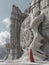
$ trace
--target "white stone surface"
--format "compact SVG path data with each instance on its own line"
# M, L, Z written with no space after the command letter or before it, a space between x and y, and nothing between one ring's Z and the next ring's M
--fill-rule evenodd
M0 62L0 65L49 65L49 62L44 61L46 62L43 61L39 62L33 62L31 63L32 62L27 62L23 61L25 62L20 62L20 59L19 61L17 60L13 60L15 61L9 60L11 61Z
M29 16L25 18L25 20L23 22L21 26L21 31L20 31L20 43L23 50L24 52L21 58L17 60L14 60L14 61L9 60L11 56L9 55L9 59L5 61L5 63L9 63L10 62L10 63L15 63L16 62L16 65L18 63L18 65L21 63L21 65L23 64L26 65L26 64L31 65L31 64L34 65L35 64L35 65L44 65L44 64L48 64L48 62L45 62L43 61L46 57L44 52L40 50L41 45L42 46L41 40L43 40L44 38L39 32L38 30L38 28L41 22L44 22L43 26L45 26L45 28L47 23L45 24L45 22L48 22L49 21L48 17L49 17L49 9L47 5L48 5L48 2L47 2L48 0L43 0L41 1L40 6L38 2L38 0L33 0L32 4L31 5L33 7L33 6L36 6L32 9L32 12L30 12ZM30 63L30 56L29 53L30 53L30 49L32 49L35 62L34 63ZM41 11L41 13L39 15L35 16L38 11ZM34 3L36 3L35 5L33 5ZM47 7L45 7L46 5ZM41 7L41 9L40 8ZM41 9L43 9L41 10ZM47 17L45 18L45 17ZM46 8L47 8L47 9Z

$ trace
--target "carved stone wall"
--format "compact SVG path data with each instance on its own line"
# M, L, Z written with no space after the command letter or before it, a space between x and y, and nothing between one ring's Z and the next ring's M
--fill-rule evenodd
M28 16L23 22L21 26L21 30L20 37L20 41L22 48L26 49L28 46L29 48L29 46L31 43L33 39L33 33L30 28L30 22L31 24L30 16Z
M32 0L32 2L28 9L26 9L24 13L21 12L18 7L14 6L13 5L11 16L11 40L12 50L18 49L17 50L17 54L16 54L18 58L23 54L21 53L20 55L20 51L23 51L21 50L23 49L27 51L28 53L29 51L29 49L32 48L34 53L33 54L38 56L36 57L38 57L43 60L47 57L44 55L48 54L46 55L49 56L48 53L49 55L49 0ZM22 47L22 49L20 48Z
M31 13L32 11L31 21L32 21L38 17L39 15L44 14L44 18L43 22L39 23L42 25L39 25L39 27L37 29L39 28L40 32L39 31L40 35L45 39L40 40L43 42L39 42L43 45L39 48L41 48L43 52L46 52L44 53L48 55L49 53L49 49L48 51L49 47L49 0L33 0L32 4L31 5L31 11L32 9ZM37 7L38 2L39 4ZM32 24L34 24L33 22ZM37 10L34 10L35 9ZM38 12L38 13L37 14L37 12ZM40 21L39 20L39 22L40 22ZM35 26L36 26L36 25L35 24ZM36 46L37 46L37 45L36 44Z
M31 4L31 8L30 8L31 10L30 10L29 16L23 22L21 26L21 36L20 37L21 38L21 42L20 42L23 48L23 50L25 48L25 49L30 47L31 48L34 50L36 49L38 51L34 53L34 55L36 54L38 56L42 59L46 58L46 56L44 54L47 54L48 53L49 54L48 48L49 49L49 44L48 43L49 43L49 0L33 0ZM25 32L29 32L29 34L28 37L27 36L28 33ZM29 40L26 39L29 38ZM29 22L27 23L27 21ZM39 54L37 52L39 52ZM29 25L28 24L29 23ZM30 30L28 31L28 30ZM32 33L30 34L30 33ZM44 44L44 43L46 43ZM29 47L28 46L29 45ZM28 19L29 18L29 19ZM29 21L30 20L30 21ZM29 31L30 31L30 32ZM31 36L31 37L30 36ZM43 53L43 54L42 54Z

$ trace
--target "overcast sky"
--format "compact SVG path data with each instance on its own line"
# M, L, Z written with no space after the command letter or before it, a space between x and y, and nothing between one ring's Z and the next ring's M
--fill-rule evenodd
M9 33L10 29L9 27L10 23L10 19L9 21L10 18L12 6L14 4L20 8L22 12L29 6L29 2L30 4L32 0L0 0L0 44L4 44L5 43L5 39L8 37L10 37Z

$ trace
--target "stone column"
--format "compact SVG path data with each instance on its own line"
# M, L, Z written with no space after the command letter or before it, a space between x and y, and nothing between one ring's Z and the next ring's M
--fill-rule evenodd
M22 20L22 14L18 7L17 8L14 4L12 8L11 19L11 30L10 31L11 35L11 39L12 51L13 59L16 59L14 57L18 58L21 57L22 53L23 53L22 49L20 45L20 31Z

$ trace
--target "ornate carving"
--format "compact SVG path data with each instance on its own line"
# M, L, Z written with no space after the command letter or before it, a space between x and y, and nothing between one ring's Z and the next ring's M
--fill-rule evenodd
M28 47L32 41L33 39L33 33L30 28L30 18L28 16L26 20L25 18L25 20L22 24L21 27L20 40L21 45L23 49Z
M33 39L33 32L31 30L27 29L22 29L21 32L21 38L19 39L21 39L20 43L21 41L21 45L23 48L27 48L31 43Z
M35 56L38 56L38 58L39 58L42 60L45 58L45 49L47 50L49 48L49 46L47 46L48 43L47 43L47 40L49 42L49 37L48 37L47 28L49 28L49 26L47 26L47 23L45 24L45 22L47 22L48 20L45 18L45 16L47 17L47 15L45 15L45 13L47 14L46 12L48 12L48 11L46 11L46 7L48 8L48 2L47 2L48 0L46 1L46 0L33 0L32 4L31 4L31 6L30 6L31 8L28 8L31 9L31 10L28 11L28 10L25 11L25 13L28 17L27 17L23 19L23 16L21 16L23 13L20 12L15 10L16 7L14 8L15 11L17 11L14 13L14 16L12 16L12 20L14 22L14 18L16 18L16 20L15 23L13 23L13 25L11 26L12 27L11 29L12 31L11 31L12 38L11 37L12 41L11 42L13 41L13 46L18 46L18 53L20 54L19 52L20 51L20 46L22 46L23 49L27 51L26 55L29 54L29 50L31 48L33 49L33 53ZM18 13L16 14L17 16L15 17L15 14L16 12ZM14 44L14 40L15 40L15 44ZM45 47L44 50L43 47ZM32 14L31 16L30 14ZM22 29L20 30L20 28ZM15 39L13 40L13 38ZM45 47L46 45L47 47ZM44 3L42 4L42 3ZM45 7L45 6L47 6ZM31 11L33 11L31 12ZM20 14L18 15L18 14ZM14 36L14 35L16 35ZM45 38L45 37L47 37ZM43 40L45 40L43 41ZM44 43L46 43L44 44ZM47 52L49 52L47 51ZM43 6L42 5L43 5ZM47 9L48 10L48 9ZM43 14L44 13L44 14ZM13 15L13 14L12 15ZM25 16L25 15L24 15ZM22 17L22 18L21 17ZM23 20L22 19L23 19ZM42 24L41 23L42 23ZM41 24L41 25L40 24ZM13 27L12 26L13 26ZM48 39L48 40L47 39ZM16 44L17 43L17 44ZM27 50L26 49L27 49ZM24 53L25 54L25 53ZM18 54L17 55L18 55ZM20 56L20 55L19 55ZM39 60L39 59L38 60Z

